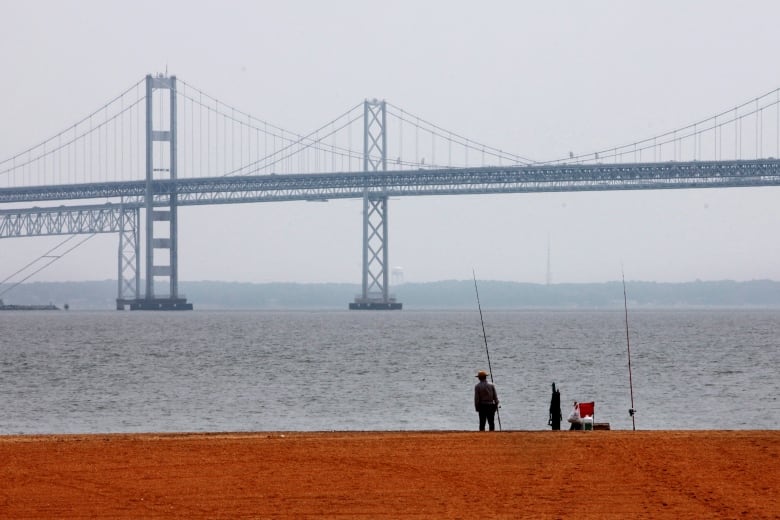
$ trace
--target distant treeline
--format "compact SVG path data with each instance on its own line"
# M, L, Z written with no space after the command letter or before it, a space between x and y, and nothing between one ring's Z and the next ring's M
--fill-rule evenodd
M205 281L180 282L180 291L198 309L345 309L360 291L358 284L323 283L265 283L261 284ZM780 281L758 280L746 282L720 281L677 283L665 283L626 281L629 306L656 308L685 307L780 307ZM478 281L482 308L562 308L623 308L623 282L553 284L549 285L496 281ZM2 294L6 304L54 304L61 308L67 303L71 309L114 309L118 282L106 280L82 282L38 282L21 284ZM472 309L476 304L473 280L454 281L407 283L392 288L397 299L408 309ZM161 286L156 293L164 294L168 288ZM8 286L0 285L0 294Z

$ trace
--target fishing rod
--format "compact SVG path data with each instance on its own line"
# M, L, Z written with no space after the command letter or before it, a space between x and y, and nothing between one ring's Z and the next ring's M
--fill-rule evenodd
M487 339L485 329L484 323L479 296L475 272L472 268L476 295L479 311L484 341L488 364L489 373L491 381L491 383L494 383L493 377L493 373L490 358ZM498 408L498 404L496 408L497 417L499 425L499 430L502 430L499 407Z
M626 336L628 359L629 381L630 385L631 407L629 410L629 414L632 419L633 430L636 431L635 418L635 414L633 388L631 363L630 348L629 333L627 307L627 301L625 281L625 277L623 271L621 270L623 286L624 298L625 319L626 331Z

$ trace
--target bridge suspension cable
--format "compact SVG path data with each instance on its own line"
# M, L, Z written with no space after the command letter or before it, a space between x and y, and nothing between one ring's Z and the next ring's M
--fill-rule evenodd
M615 147L603 148L597 151L581 154L574 154L547 162L544 164L577 164L608 161L621 162L650 162L698 160L717 160L755 158L763 158L765 150L770 143L774 145L775 156L780 158L780 87L715 115L655 136ZM752 138L755 146L754 154L750 157L745 149L746 133L748 138ZM775 125L770 129L764 120L766 113L774 115ZM728 141L724 144L723 139L724 133L733 138L733 147ZM746 122L752 127L752 136L746 128Z
M362 113L354 114L363 104L355 105L329 122L306 134L292 132L272 123L255 117L244 111L221 102L216 98L191 85L181 81L180 96L189 107L189 111L185 108L184 115L190 118L189 134L183 138L184 143L190 142L193 149L198 140L200 167L206 164L209 173L205 176L224 176L277 173L271 169L279 169L286 172L304 173L308 171L353 171L362 159L362 147L358 149L326 141L362 118ZM241 162L237 167L233 161L236 146ZM327 160L324 154L332 154L331 161ZM218 127L220 122L224 125L221 134ZM293 157L299 157L296 169ZM227 164L227 156L231 156L231 165ZM203 127L204 116L206 123L205 131ZM205 148L207 157L202 157ZM216 124L212 126L212 116Z
M504 160L509 165L523 165L536 164L534 160L484 144L454 132L445 129L425 119L410 113L391 103L387 103L388 113L399 121L398 152L398 158L391 161L398 165L406 165L427 168L465 167L473 166L475 162L482 165L496 165L494 161L498 161L499 165L504 165ZM415 160L411 161L402 159L405 140L403 134L403 124L411 125L415 133L414 138ZM420 154L419 139L419 131L429 135L430 141L430 160L426 163ZM446 149L447 161L436 160L437 149L441 157L443 153L443 143L446 143ZM480 157L470 164L469 151L473 152ZM453 145L460 148L455 150L455 159L453 160ZM436 139L442 143L437 146Z
M64 130L0 162L0 177L7 186L57 184L87 182L97 177L101 180L108 180L104 175L111 168L115 180L120 180L125 172L134 168L123 160L126 150L128 160L136 155L138 146L124 138L125 128L134 120L129 116L133 110L138 111L143 97L138 91L143 79L137 82L88 115L82 118Z
M776 89L715 115L652 137L587 153L573 154L548 161L539 161L491 146L452 131L390 103L385 103L388 123L384 129L386 163L389 170L569 164L723 160L762 158L766 155L780 156L780 89ZM256 175L261 174L350 172L363 170L363 103L356 104L309 133L293 132L228 104L182 80L177 79L177 175L182 178ZM0 162L0 184L9 187L90 183L144 179L146 168L146 90L143 78L63 131ZM165 128L174 109L160 92L153 92L155 128ZM166 150L156 142L152 147L157 163L163 164Z
M329 152L336 156L348 159L351 165L352 160L362 160L363 155L362 151L346 149L336 146L323 144L323 140L333 136L341 130L362 119L362 114L353 117L347 116L347 112L336 119L314 131L289 143L280 149L240 169L229 172L225 175L233 175L242 173L246 169L254 167L260 169L259 164L263 162L262 168L267 169L284 161L299 153L310 149ZM334 126L339 119L347 117L346 122L341 123L339 127ZM318 133L329 126L333 127L330 131L322 135ZM356 106L349 110L355 110ZM248 175L251 171L243 174Z

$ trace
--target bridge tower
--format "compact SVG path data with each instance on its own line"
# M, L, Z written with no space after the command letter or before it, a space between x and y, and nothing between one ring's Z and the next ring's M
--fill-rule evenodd
M362 291L348 307L352 310L393 310L402 308L402 304L389 294L388 273L388 197L386 193L372 192L366 189L363 196L363 248L362 271ZM364 171L387 171L386 101L364 100Z
M145 295L130 304L131 310L191 310L192 306L178 291L177 211L178 205L175 184L168 194L155 193L155 183L159 181L175 181L177 177L177 131L176 76L146 75L146 182L145 205ZM158 278L168 282L169 294L164 296L156 296L155 283ZM155 104L159 107L159 113L155 113Z

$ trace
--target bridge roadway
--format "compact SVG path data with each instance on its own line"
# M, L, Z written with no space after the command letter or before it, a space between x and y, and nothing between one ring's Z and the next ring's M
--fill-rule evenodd
M152 189L161 206L168 206L168 197L175 193L179 206L264 202L362 198L367 191L370 197L383 197L583 191L639 190L780 186L780 159L769 158L754 160L611 164L549 165L404 170L398 171L308 174L288 174L252 176L198 178L154 181ZM120 212L144 207L146 181L128 181L0 189L0 204L14 204L17 209L0 209L0 238L53 234L116 232L115 220ZM19 209L22 205L41 201L116 199L115 203L108 202L91 206L27 207ZM59 231L49 232L40 219L58 219ZM101 213L92 219L82 216L91 209ZM75 213L82 217L67 219L62 215Z

